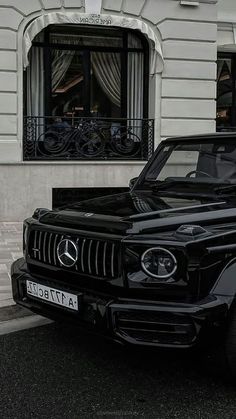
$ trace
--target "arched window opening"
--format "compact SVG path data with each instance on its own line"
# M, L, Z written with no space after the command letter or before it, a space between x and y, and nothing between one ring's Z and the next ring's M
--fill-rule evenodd
M29 157L52 158L136 158L147 159L152 150L153 132L153 121L147 120L148 114L148 97L149 53L148 42L140 32L117 28L79 27L75 25L51 25L38 34L32 44L29 56L29 65L26 70L25 95L25 114L28 120L34 121L36 126L34 134L36 142L33 149L32 142L26 145L25 158ZM30 137L27 131L26 138ZM65 143L70 144L67 148ZM27 122L26 127L29 132Z

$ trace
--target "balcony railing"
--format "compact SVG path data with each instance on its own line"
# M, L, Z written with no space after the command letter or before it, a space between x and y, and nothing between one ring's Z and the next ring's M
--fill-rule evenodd
M73 118L53 117L24 117L24 160L133 160L146 160L152 155L154 147L154 119L129 119L91 118Z

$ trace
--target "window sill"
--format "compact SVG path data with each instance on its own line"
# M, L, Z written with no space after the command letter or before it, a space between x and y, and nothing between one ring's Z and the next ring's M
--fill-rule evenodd
M3 165L19 165L19 166L23 165L27 166L28 165L77 165L86 166L90 165L97 166L102 165L106 166L109 165L116 166L125 165L136 166L140 165L144 166L147 162L147 160L134 160L126 161L128 160L121 161L123 160L116 161L118 160L94 161L91 160L85 161L72 160L68 161L37 161L31 160L31 161L7 162L0 162L0 166Z

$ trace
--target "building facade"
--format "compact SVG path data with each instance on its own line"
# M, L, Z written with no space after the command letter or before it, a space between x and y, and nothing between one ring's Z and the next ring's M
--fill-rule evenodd
M128 185L128 181L139 173L161 139L171 136L210 132L236 126L236 93L234 89L236 76L236 5L235 0L110 0L0 0L0 182L1 186L0 221L20 220L30 215L35 207L52 207L52 190L56 188L122 187Z

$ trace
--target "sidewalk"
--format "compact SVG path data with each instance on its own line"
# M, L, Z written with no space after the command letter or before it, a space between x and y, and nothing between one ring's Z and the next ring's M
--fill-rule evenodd
M22 223L18 222L0 222L0 308L10 306L15 304L12 298L11 286L10 273L10 269L12 262L22 256Z
M33 314L30 311L15 304L12 298L10 271L10 269L12 262L22 256L22 223L16 222L0 222L0 336L26 329L45 325L51 323L52 321L41 316Z

